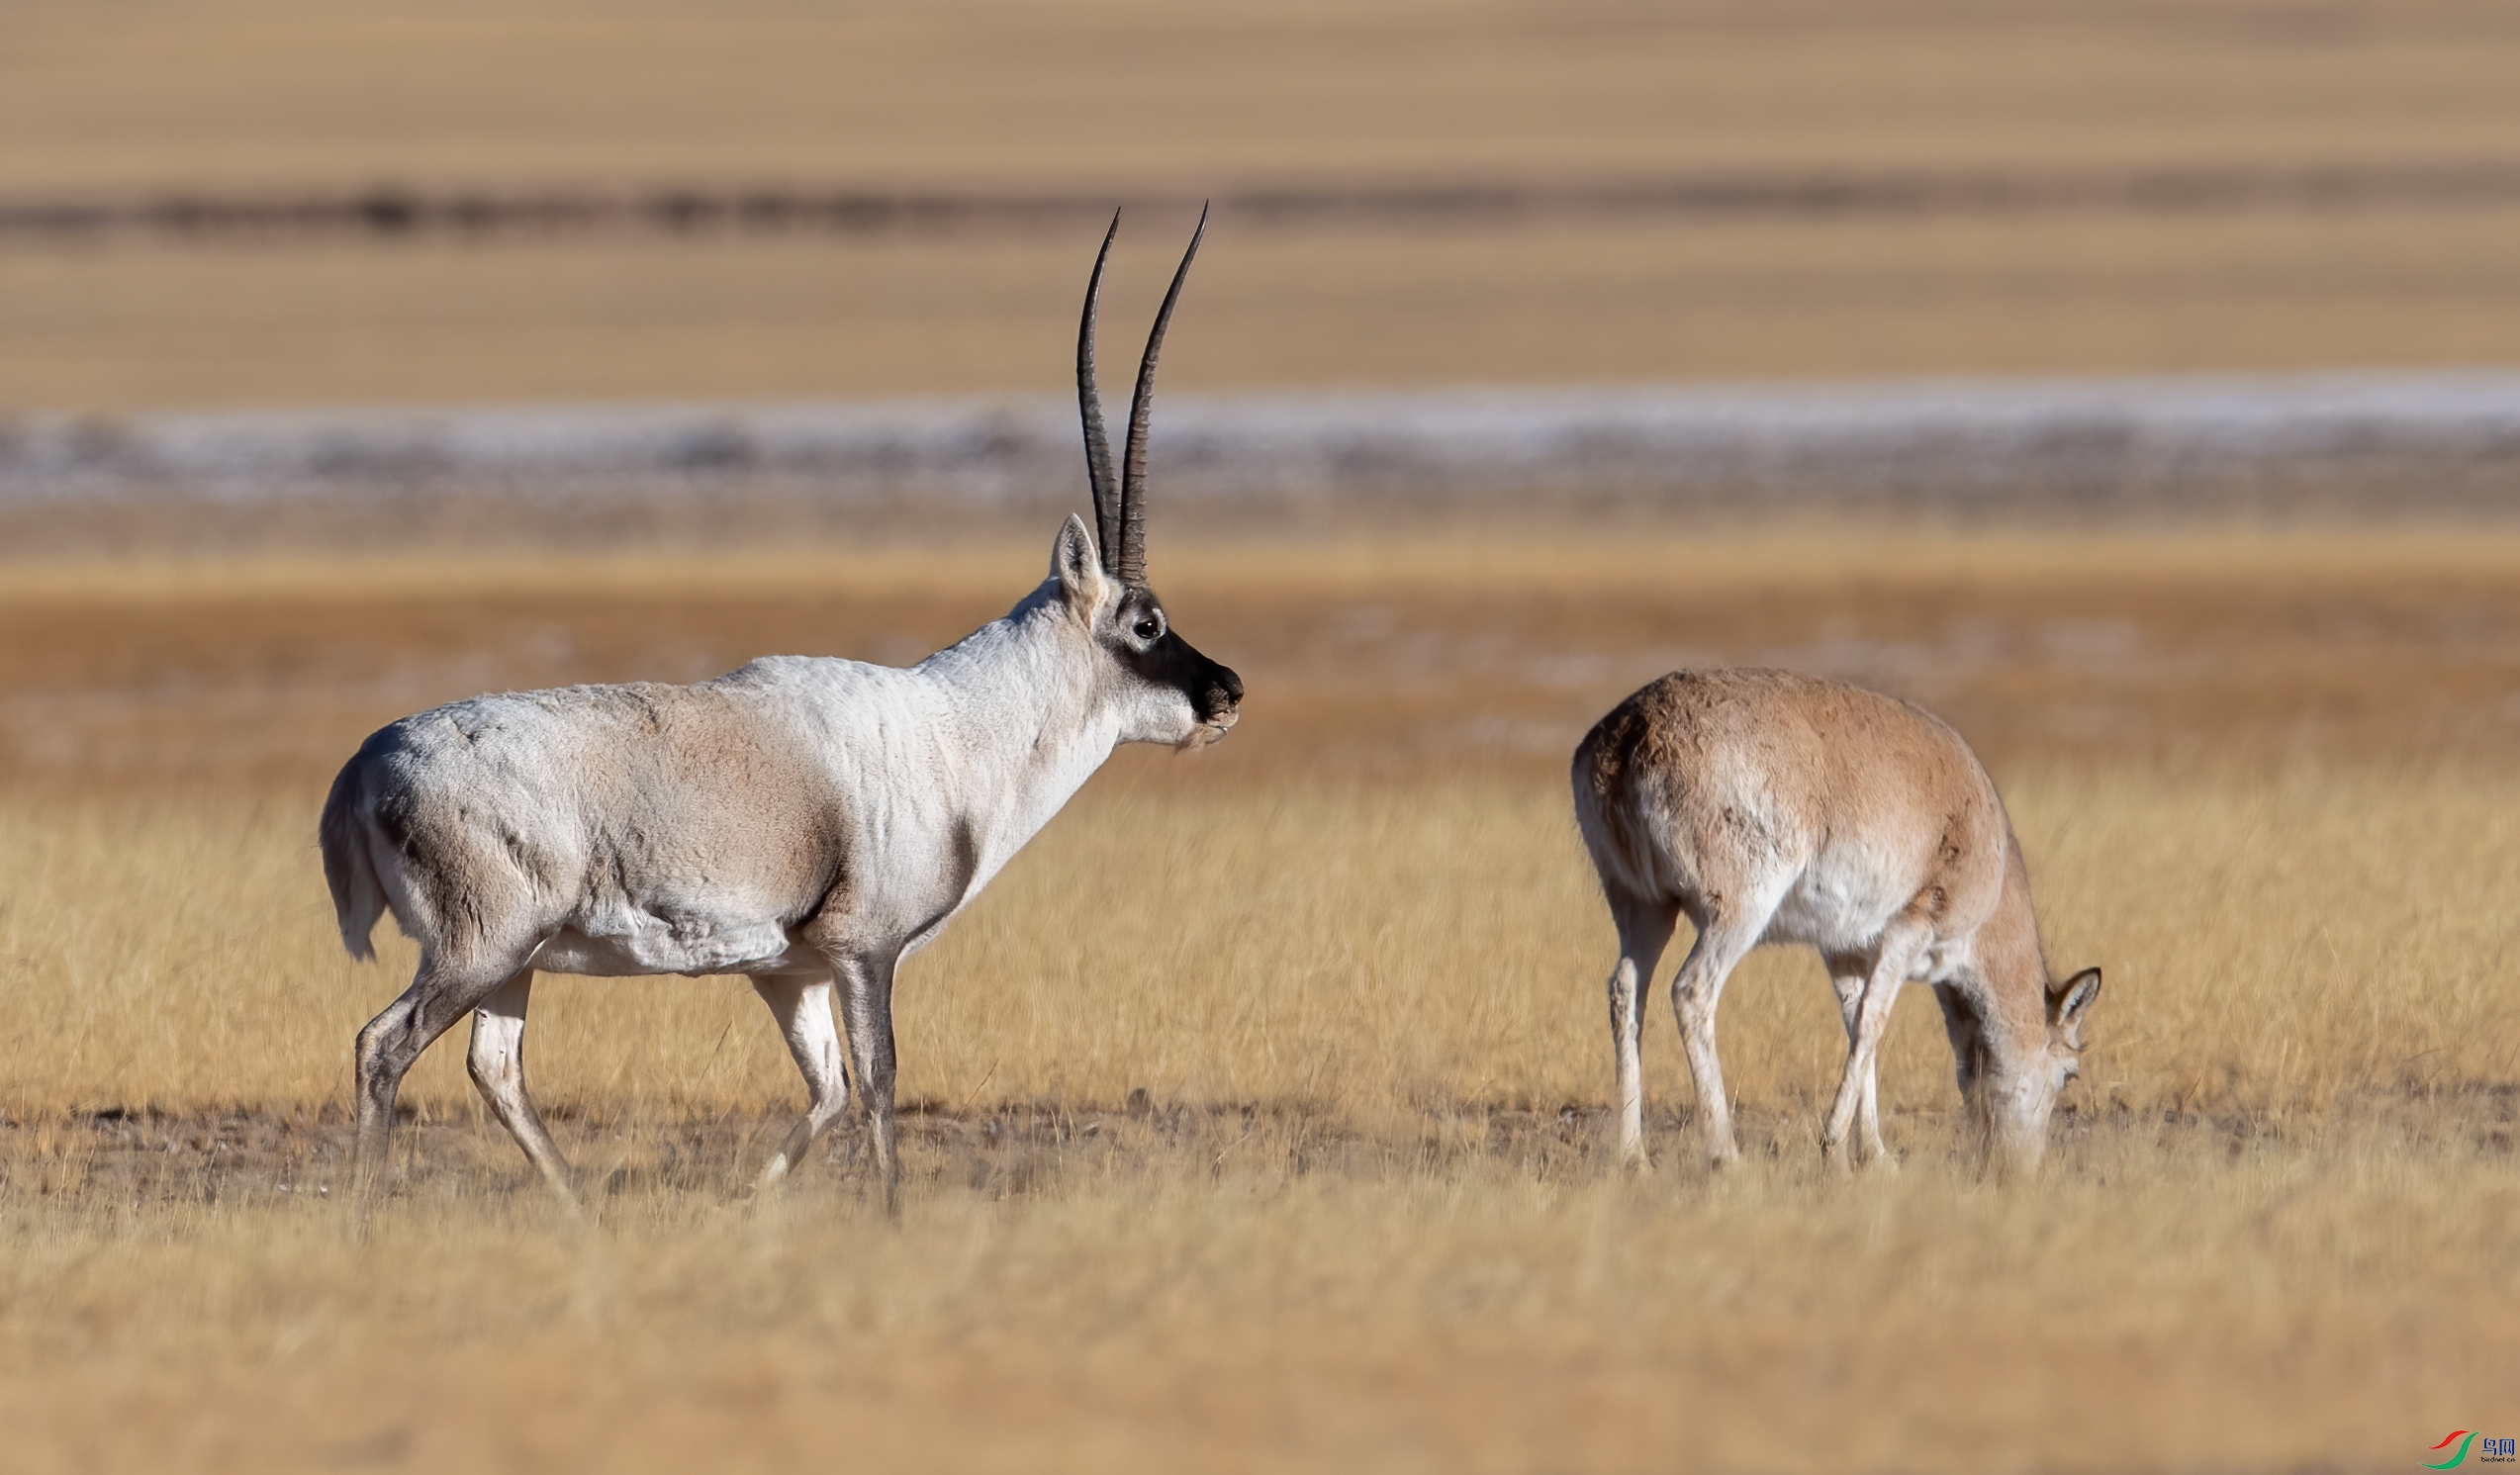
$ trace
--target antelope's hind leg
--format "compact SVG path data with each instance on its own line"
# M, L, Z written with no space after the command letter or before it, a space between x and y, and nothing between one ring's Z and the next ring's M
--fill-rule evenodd
M1609 980L1609 1004L1614 1043L1619 1155L1623 1168L1643 1172L1649 1164L1642 1138L1640 1053L1641 1001L1675 928L1678 912L1676 904L1666 899L1644 900L1615 895L1611 904L1620 939L1620 959Z
M529 1094L524 1073L523 1039L534 970L525 968L476 1005L467 1063L470 1075L499 1122L506 1128L547 1183L573 1211L580 1207L570 1166L549 1134Z
M491 963L479 958L453 960L425 953L414 982L357 1034L354 1053L356 1127L353 1173L362 1191L373 1187L387 1166L395 1105L401 1082L421 1054L451 1027L526 969L535 947L528 945L501 951Z
M800 1164L815 1140L840 1116L848 1100L841 1043L832 1012L833 980L829 977L765 977L754 979L755 988L775 1017L808 1090L808 1108L755 1180L754 1191L768 1190Z
M1711 911L1699 925L1697 938L1674 977L1672 991L1697 1093L1709 1161L1719 1168L1738 1163L1739 1152L1731 1123L1717 1048L1715 1028L1717 1008L1729 973L1758 943L1774 910L1774 899L1768 899L1754 911L1726 908Z

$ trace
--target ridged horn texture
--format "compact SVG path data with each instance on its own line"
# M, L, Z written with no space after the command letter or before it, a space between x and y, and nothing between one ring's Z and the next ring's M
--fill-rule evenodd
M1112 471L1110 448L1096 381L1094 360L1099 286L1121 216L1117 210L1097 255L1083 308L1077 350L1077 383L1085 448L1095 518L1098 556L1107 572L1112 570L1120 535L1120 502Z
M1111 571L1125 584L1145 583L1145 468L1155 374L1165 333L1189 268L1203 236L1209 209L1204 203L1197 228L1171 280L1145 347L1135 389L1125 447L1120 494L1120 554Z

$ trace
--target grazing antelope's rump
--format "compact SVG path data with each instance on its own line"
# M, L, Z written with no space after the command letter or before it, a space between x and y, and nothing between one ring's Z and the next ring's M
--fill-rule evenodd
M466 1014L473 1014L470 1072L495 1114L554 1188L575 1202L566 1167L524 1088L521 1045L533 972L747 974L774 1014L809 1090L809 1109L760 1174L766 1184L789 1172L856 1091L889 1206L894 1202L892 983L897 961L932 938L1123 742L1204 746L1233 725L1244 690L1237 676L1182 641L1145 581L1143 502L1148 419L1160 343L1204 227L1204 216L1160 310L1141 363L1121 475L1115 479L1093 373L1095 307L1110 231L1089 283L1078 346L1078 392L1099 535L1072 515L1055 540L1049 578L1002 618L907 670L823 658L770 657L694 687L636 684L479 696L406 718L372 735L336 778L320 822L324 861L345 946L362 959L385 909L421 945L416 981L357 1036L357 1151L364 1178L383 1165L399 1082L421 1051Z
M1823 1152L1837 1161L1860 1109L1865 1151L1887 1164L1878 1125L1874 1059L1899 988L1910 979L1930 982L1943 1010L1961 1091L2007 1167L2035 1167L2056 1094L2078 1070L2081 1023L2100 987L2098 968L2053 983L2044 960L2022 858L1995 784L1959 734L1921 708L1860 689L1772 670L1675 672L1636 691L1599 722L1577 747L1572 774L1577 817L1619 929L1621 957L1610 980L1622 1160L1642 1167L1639 997L1683 912L1698 934L1672 984L1710 1155L1720 1165L1737 1157L1713 1031L1717 1002L1732 967L1761 942L1807 943L1822 955L1838 996L1850 1052L1822 1136Z

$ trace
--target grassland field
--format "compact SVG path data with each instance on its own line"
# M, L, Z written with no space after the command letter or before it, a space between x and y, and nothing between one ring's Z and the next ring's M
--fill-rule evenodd
M409 945L355 967L338 952L310 835L329 769L381 720L483 688L708 674L772 649L905 661L1000 611L1039 575L1044 550L1014 542L904 550L17 564L0 589L0 1413L18 1468L662 1470L858 1458L910 1469L2312 1470L2385 1468L2509 1407L2520 1296L2520 999L2509 985L2519 789L2507 763L2520 685L2520 540L2449 534L1867 537L1818 530L1607 537L1566 530L1156 543L1153 573L1184 634L1242 671L1253 693L1236 734L1204 754L1123 753L900 981L907 1215L887 1226L845 1133L776 1201L736 1194L802 1095L765 1014L737 980L543 980L529 1046L536 1090L594 1192L591 1227L562 1220L441 1045L413 1075L394 1196L365 1217L341 1203L349 1035L406 980ZM1843 1042L1816 962L1761 953L1731 982L1721 1029L1750 1162L1717 1178L1688 1147L1693 1097L1662 997L1647 1042L1652 1176L1625 1182L1607 1157L1609 929L1567 815L1563 759L1590 718L1659 670L1716 660L1794 664L1926 699L1979 742L2012 802L2057 965L2107 968L2094 1051L2039 1182L2002 1190L1976 1177L1931 1001L1902 1000L1882 1075L1895 1177L1832 1179L1815 1142Z
M2355 1471L2404 1467L2448 1429L2512 1429L2520 1351L2520 997L2511 986L2520 784L2520 538L2467 530L2118 533L1512 525L1157 530L1152 568L1181 630L1250 683L1244 723L1203 754L1122 753L900 980L907 1212L886 1224L845 1132L776 1199L738 1195L802 1095L764 1012L737 980L543 980L530 1034L535 1091L589 1185L591 1224L563 1220L440 1045L408 1085L393 1194L366 1215L342 1203L349 1038L408 978L409 945L353 967L335 942L311 834L332 769L380 722L488 688L709 676L771 650L906 662L1000 612L1040 576L1049 535L684 540L558 554L489 501L423 537L347 519L269 539L121 506L84 524L13 507L0 572L0 1468L48 1471L685 1471L847 1463L931 1471ZM776 186L1022 193L2108 170L2506 169L2520 118L2520 16L2498 0L1313 4L469 0L38 0L0 21L0 203L216 193ZM2418 193L2357 203L1311 225L1220 216L1166 356L1167 390L2514 362L2520 208ZM1712 661L1792 665L1924 700L1976 742L2011 800L2056 964L2106 968L2093 1051L2039 1181L2001 1190L1976 1175L1930 1001L1902 1000L1882 1067L1896 1176L1829 1177L1815 1141L1843 1041L1817 963L1762 953L1733 978L1721 1029L1749 1161L1718 1178L1687 1148L1695 1102L1661 994L1646 1039L1650 1177L1609 1169L1608 928L1566 810L1564 759L1588 721L1653 674ZM1087 234L0 239L0 415L318 403L771 398L1063 388ZM1144 321L1189 217L1133 213L1106 300L1106 327Z

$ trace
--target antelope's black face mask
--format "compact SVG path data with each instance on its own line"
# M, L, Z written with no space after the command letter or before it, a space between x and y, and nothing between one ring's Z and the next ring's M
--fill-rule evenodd
M1235 671L1205 656L1171 628L1167 615L1153 591L1141 585L1127 588L1116 606L1104 642L1113 655L1140 683L1185 704L1194 729L1177 740L1185 747L1201 746L1222 736L1235 722L1245 688Z

